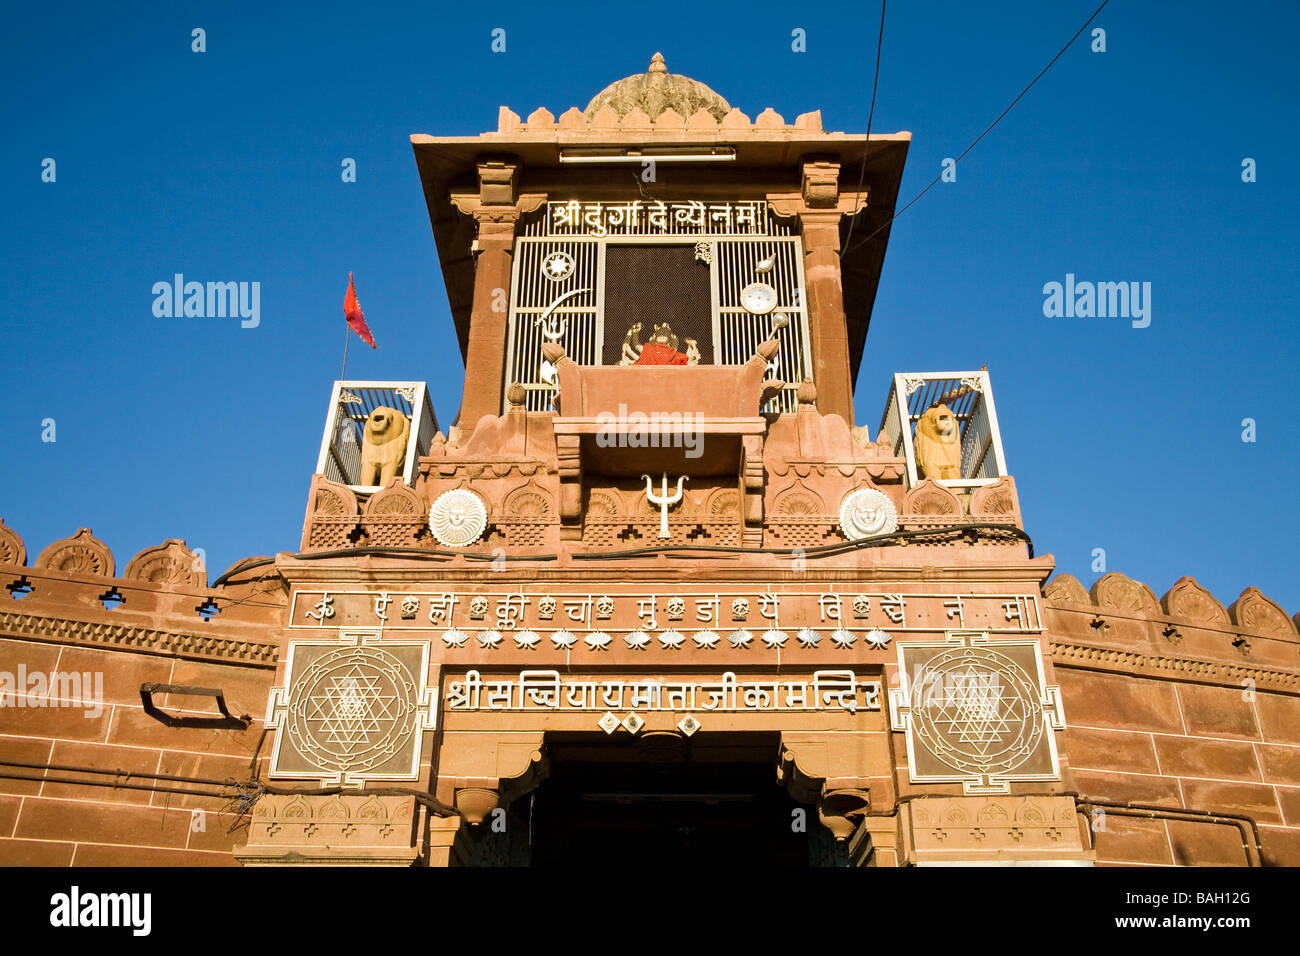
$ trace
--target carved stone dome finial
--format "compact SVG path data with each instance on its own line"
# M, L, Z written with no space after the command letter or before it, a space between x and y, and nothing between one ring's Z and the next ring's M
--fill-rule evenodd
M624 78L608 86L593 98L583 112L588 120L603 108L608 107L621 118L634 109L640 109L653 120L670 108L683 118L688 118L703 108L719 121L731 110L727 101L706 85L688 77L669 73L663 55L656 51L646 72Z

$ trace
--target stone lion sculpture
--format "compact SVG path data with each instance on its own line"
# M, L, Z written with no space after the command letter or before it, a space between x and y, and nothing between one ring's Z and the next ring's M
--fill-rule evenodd
M936 405L926 410L917 424L915 435L915 447L920 478L941 479L961 479L962 452L958 422L950 409L945 405Z
M406 452L409 430L409 422L403 413L394 408L381 406L374 409L366 419L363 433L359 484L387 486L402 469Z

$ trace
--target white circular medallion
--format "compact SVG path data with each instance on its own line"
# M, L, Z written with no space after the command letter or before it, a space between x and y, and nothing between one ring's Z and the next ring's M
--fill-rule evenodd
M569 276L573 272L575 265L573 258L565 252L557 250L548 255L543 262L543 274L552 281L561 281Z
M447 547L463 547L477 541L485 529L487 519L486 508L482 500L475 494L462 488L446 491L436 499L430 510L429 521L430 527L438 542Z
M893 532L897 527L897 515L894 503L883 493L874 489L857 489L844 497L840 511L840 525L843 532L850 540L859 540L869 537Z
M747 285L741 292L740 299L742 304L751 314L764 315L770 312L776 307L777 301L776 290L769 284L762 282L757 282Z

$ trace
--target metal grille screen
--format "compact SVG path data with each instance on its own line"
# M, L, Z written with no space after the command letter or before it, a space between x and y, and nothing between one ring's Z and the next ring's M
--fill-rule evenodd
M669 203L664 228L656 230L648 218L627 216L622 227L593 231L586 213L577 221L568 213L561 229L554 205L528 223L517 242L510 296L506 386L515 381L524 385L528 410L548 410L555 392L554 373L540 352L544 340L556 341L580 364L619 364L631 325L641 323L636 343L645 343L657 325L667 323L678 340L678 351L688 352L687 338L694 339L703 364L740 364L749 359L758 343L773 334L773 315L751 315L740 302L740 291L749 283L762 280L776 291L776 310L791 320L777 335L781 348L767 375L789 383L766 410L794 410L796 385L812 371L804 296L801 242L789 226L768 217L764 203L736 203L724 219L711 204L703 227L679 224L675 205ZM564 267L557 273L548 267L557 256ZM771 259L761 274L758 266Z
M603 364L618 364L622 358L625 339L631 331L637 345L652 337L656 327L667 324L678 340L677 350L684 353L688 346L687 339L693 339L700 350L700 364L713 364L713 329L709 264L696 259L693 245L661 244L649 246L619 244L607 246L605 264L604 329Z

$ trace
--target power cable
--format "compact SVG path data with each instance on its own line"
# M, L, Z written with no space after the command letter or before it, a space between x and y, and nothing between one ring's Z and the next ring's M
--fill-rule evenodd
M875 68L870 106L868 116L864 146L863 159L861 166L857 194L860 195L865 181L865 173L870 143L870 135L876 102L883 41L883 31L886 7L886 0L882 0L881 17L879 29ZM852 238L857 216L850 216L848 233L844 244L847 249Z
M1050 61L980 135L955 158L954 166L978 144L1011 110L1048 71L1108 4L1111 0L1104 0L1101 4ZM943 171L904 206L896 211L883 224L851 248L846 241L841 257L843 259L856 248L863 246L891 224L935 185L942 180Z

